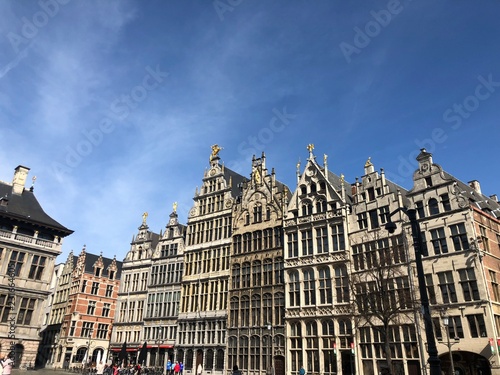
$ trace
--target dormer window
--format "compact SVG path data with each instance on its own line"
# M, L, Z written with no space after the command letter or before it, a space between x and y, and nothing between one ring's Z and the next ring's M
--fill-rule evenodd
M98 267L95 267L95 275L96 277L100 277L101 275L101 273L102 269Z
M115 275L115 271L109 271L109 279L114 279Z

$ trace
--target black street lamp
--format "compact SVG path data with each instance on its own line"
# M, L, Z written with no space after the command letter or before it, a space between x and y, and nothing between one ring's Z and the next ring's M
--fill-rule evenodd
M160 345L163 341L163 327L159 327L158 330L158 335L156 339L155 340L156 345L157 343L158 348L157 357L155 361L155 366L158 367L160 366L159 359L160 361Z
M416 210L403 207L397 209L389 214L388 222L384 228L391 234L395 232L396 228L396 224L391 221L391 217L395 214L400 211L404 212L410 220L413 243L415 254L415 260L417 271L417 277L419 288L424 323L427 342L427 351L429 355L428 361L430 368L430 375L442 375L440 361L438 354L433 326L429 305L429 301L423 266L422 257L423 246L420 227L416 214Z
M271 324L268 324L267 326L269 334L269 355L270 353L269 360L269 373L270 375L274 375L273 356L274 347L273 349L274 343L273 328Z
M452 346L459 343L460 342L460 338L459 337L455 337L453 342L451 342L450 337L450 333L449 328L450 318L447 316L443 316L443 324L446 328L447 338L447 344L446 344L448 348L450 360L450 370L451 375L455 375L455 370L453 357L452 352Z

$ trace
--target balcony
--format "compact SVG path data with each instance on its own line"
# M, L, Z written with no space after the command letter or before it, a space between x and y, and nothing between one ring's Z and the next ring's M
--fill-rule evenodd
M53 241L44 239L38 238L36 234L33 236L18 233L14 230L12 231L0 230L0 239L2 238L25 245L29 245L52 250L60 250L61 244L56 236L56 238Z

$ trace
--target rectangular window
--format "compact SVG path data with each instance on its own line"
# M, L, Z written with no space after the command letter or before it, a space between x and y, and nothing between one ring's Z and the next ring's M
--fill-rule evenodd
M372 210L370 210L369 213L370 223L371 229L375 229L379 227L378 214L376 209Z
M433 279L432 274L426 274L425 276L427 292L428 294L429 303L432 304L436 304L436 295L434 287Z
M452 338L458 337L459 338L464 338L463 325L462 327L461 317L459 316L449 316L449 324L448 329L449 337Z
M497 277L497 275L495 271L489 270L489 274L492 286L493 294L494 301L499 302L500 300L500 291L498 282Z
M3 324L4 323L8 322L11 306L11 301L7 295L1 294L0 297L0 320Z
M442 206L443 204L443 210L445 211L449 211L451 210L451 206L449 196L446 192L445 194L440 195Z
M454 283L453 276L451 271L437 273L439 280L439 286L441 291L443 302L444 303L457 302L457 297Z
M69 333L69 336L74 336L75 334L76 326L76 322L74 319L72 322L71 320L71 325Z
M333 249L334 251L338 251L345 250L345 238L343 224L333 224L332 226L331 224L332 237Z
M86 338L91 337L93 328L93 323L91 322L83 322L81 333L81 337L85 337Z
M388 221L389 223L389 214L390 216L389 206L384 206L379 208L379 215L380 223L382 224L386 224Z
M91 294L96 295L98 294L99 287L99 283L97 282L93 282L92 285Z
M327 228L325 227L316 228L317 253L327 253L328 251L328 239Z
M471 337L475 338L482 337L487 337L486 327L485 324L484 319L484 315L482 314L476 314L472 315L467 315L466 317L468 322L471 335Z
M110 309L111 306L110 303L104 303L102 311L102 316L105 317L109 317Z
M479 227L480 231L480 237L483 248L484 251L489 253L490 251L489 243L488 240L487 231L485 227L481 226Z
M83 293L85 293L86 292L87 280L83 280L82 283L80 292Z
M422 201L417 201L416 203L415 201L415 206L418 218L421 219L425 217L425 213L423 203Z
M287 243L288 247L288 256L289 258L298 257L298 236L296 232L295 233L291 233L287 235L288 239Z
M107 337L109 326L108 324L99 323L98 325L97 336L98 339L107 339Z
M469 245L465 226L463 223L459 223L461 224L450 225L451 236L455 251L465 250L469 249Z
M30 270L28 277L29 279L40 280L44 270L46 262L46 257L41 256L37 255L34 255L33 258L31 265Z
M21 301L19 310L17 318L17 324L22 325L30 325L35 306L36 299L32 298L22 298Z
M301 232L302 255L312 255L313 253L313 249L312 230L310 229L302 231Z
M443 254L448 252L447 244L445 235L444 228L439 228L430 230L431 234L431 241L433 245L435 255Z
M108 297L112 297L113 293L113 285L107 285L106 288L106 292L105 296Z
M368 227L367 213L365 212L361 212L363 213L357 214L357 220L359 229L367 229Z
M96 306L96 301L89 301L88 303L87 310L87 314L90 315L94 315Z
M10 258L9 265L9 269L13 270L13 272L14 276L18 277L20 274L21 269L23 264L26 253L18 251L12 251Z
M460 278L460 283L462 287L464 298L465 301L480 300L479 292L474 270L473 268L468 268L466 269L462 269L458 270Z

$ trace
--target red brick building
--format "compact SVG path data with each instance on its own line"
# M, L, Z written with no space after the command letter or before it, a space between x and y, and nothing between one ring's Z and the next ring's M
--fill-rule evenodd
M78 257L69 257L66 265L67 269L61 274L60 290L56 289L56 301L67 295L67 304L64 315L53 311L61 317L61 328L58 338L54 366L59 367L67 366L71 367L80 366L88 361L94 363L100 359L106 361L108 357L109 340L113 322L115 317L115 310L120 280L120 276L122 263L113 258L87 253L85 246ZM60 297L57 296L57 292L61 292Z

